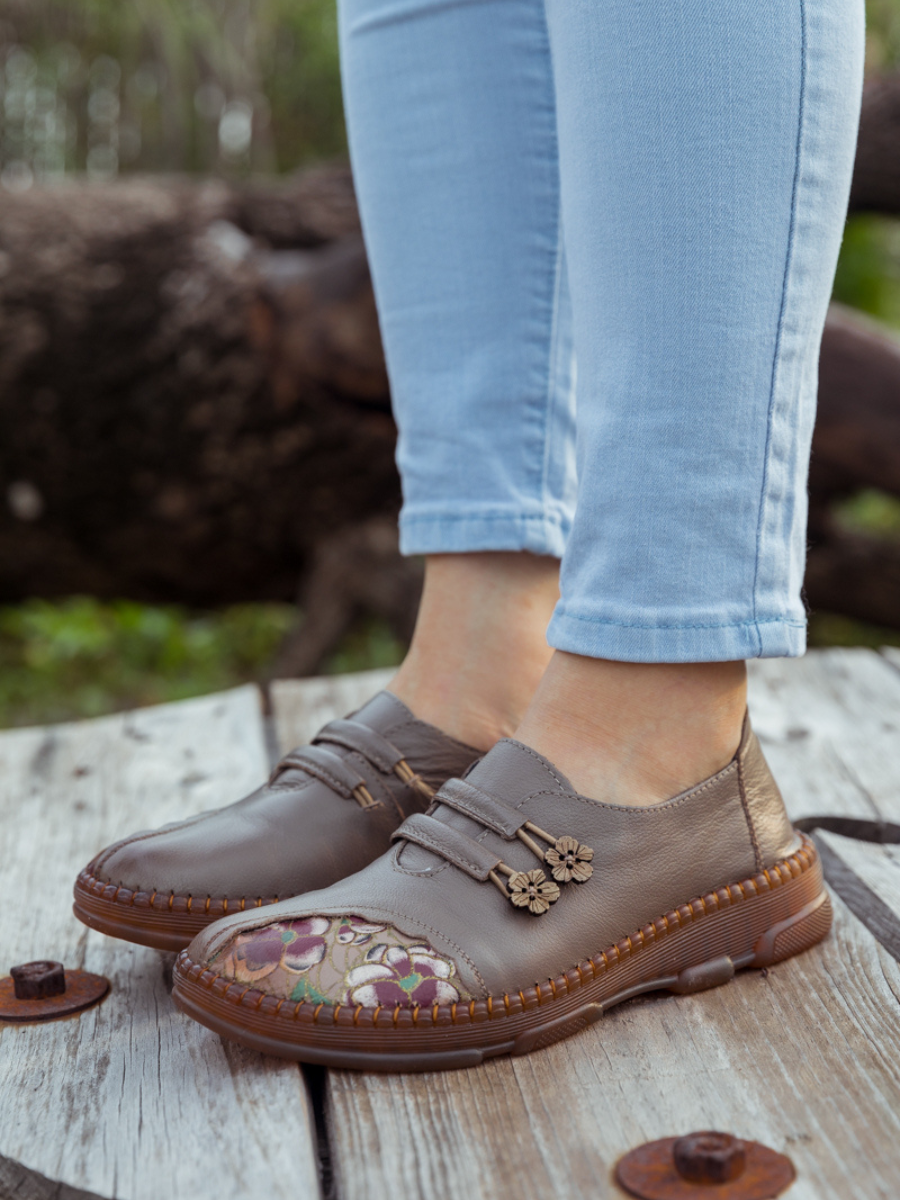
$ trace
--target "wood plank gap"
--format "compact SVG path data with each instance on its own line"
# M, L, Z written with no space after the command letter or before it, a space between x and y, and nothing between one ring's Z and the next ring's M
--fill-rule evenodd
M55 1181L13 1160L0 1155L0 1200L106 1200L94 1192L90 1192Z
M317 1146L321 1200L337 1200L337 1190L334 1170L333 1147L329 1132L327 1114L327 1098L326 1067L314 1064L300 1064L310 1099L311 1109L314 1119Z
M821 857L826 880L857 918L895 960L900 964L900 923L894 913L822 838L813 836Z

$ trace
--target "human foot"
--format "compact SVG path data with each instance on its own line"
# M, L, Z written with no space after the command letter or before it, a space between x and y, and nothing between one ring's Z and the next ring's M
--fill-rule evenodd
M581 1030L617 1002L656 988L689 993L727 982L741 967L771 965L818 942L830 928L831 911L814 845L793 831L756 739L746 723L738 752L725 769L681 795L652 806L605 804L577 794L553 764L519 741L502 740L462 779L445 783L428 815L415 814L395 833L399 845L358 874L320 892L279 904L269 911L226 918L200 935L176 962L173 998L181 1009L218 1033L272 1054L334 1066L396 1071L465 1067L497 1054L524 1054Z
M611 804L652 805L689 788L724 768L732 759L740 741L747 699L745 662L686 664L642 664L593 659L556 651L514 736L560 766L580 793Z
M483 751L514 731L533 696L552 653L546 641L546 628L558 597L558 560L524 553L477 553L430 556L426 564L425 584L414 636L407 657L388 687L420 717Z
M382 691L349 719L326 724L310 745L294 751L283 759L266 785L234 804L149 832L139 832L106 848L80 874L75 885L74 914L89 926L111 936L166 950L180 950L204 927L229 912L253 909L327 885L367 865L389 847L391 834L409 814L425 810L434 791L450 776L461 773L479 753L415 717L398 698Z

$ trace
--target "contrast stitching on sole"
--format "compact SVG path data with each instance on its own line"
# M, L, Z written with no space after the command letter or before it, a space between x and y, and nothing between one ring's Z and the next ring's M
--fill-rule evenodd
M92 900L99 901L122 908L139 908L144 915L149 910L163 918L176 911L176 905L184 905L175 915L191 915L195 896L177 894L170 890L166 898L165 908L161 909L154 904L157 897L165 894L160 889L132 891L120 885L116 886L109 881L104 881L84 870L77 877L76 886L82 892L89 893ZM209 914L213 905L220 906L224 915L236 911L233 906L237 904L240 911L265 907L278 902L278 897L252 899L247 897L238 898L206 895L204 902L204 913ZM104 896L103 892L111 887L116 888L112 896ZM136 903L137 897L147 897L148 904Z
M754 876L697 897L664 914L591 958L574 965L556 978L543 981L543 986L551 988L552 996L542 994L540 982L524 990L469 1002L468 1009L469 1022L500 1020L549 1005L591 983L601 974L635 954L642 948L701 919L781 886L809 871L819 859L811 839L801 833L802 845L798 851ZM190 959L187 950L182 950L175 966L193 982L220 994L237 1006L251 1006L246 996L252 997L252 1008L258 1008L257 995L276 999L258 989L246 989ZM294 1020L301 1016L316 1025L323 1008L332 1008L331 1024L340 1025L339 1014L347 1005L302 1002L294 1011ZM456 1006L448 1003L428 1009L432 1025L436 1026L443 1015L450 1024L460 1024ZM360 1016L373 1025L376 1008L358 1006L351 1023L358 1026ZM411 1023L403 1028L419 1028L420 1005L414 1005L404 1011L411 1012ZM400 1028L399 1013L395 1013L393 1027ZM281 1009L277 1006L271 1016L279 1016ZM590 969L590 980L584 977ZM521 1008L513 1006L519 1000Z

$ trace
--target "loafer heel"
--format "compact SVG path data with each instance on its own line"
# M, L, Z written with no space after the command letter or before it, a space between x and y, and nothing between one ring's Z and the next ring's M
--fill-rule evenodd
M760 937L755 946L755 955L751 965L757 967L768 967L810 948L825 938L831 929L833 918L833 910L828 893L823 889L818 896L805 905L800 911L775 924Z

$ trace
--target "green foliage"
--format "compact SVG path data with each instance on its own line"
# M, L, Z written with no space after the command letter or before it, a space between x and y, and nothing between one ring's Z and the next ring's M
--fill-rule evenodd
M900 538L900 499L875 489L865 489L849 498L834 505L834 515L841 526L849 532L858 532L886 538Z
M296 610L286 605L240 605L215 613L192 614L175 607L153 607L128 601L102 602L82 596L59 601L36 600L0 609L0 726L21 725L97 715L116 709L145 705L220 690L261 676L283 636L296 618Z
M202 0L0 0L0 95L6 115L0 139L0 182L13 191L78 170L100 180L130 170L216 173L232 176L257 171L290 171L310 161L345 152L334 0Z
M34 600L0 609L0 728L98 716L108 712L206 694L266 677L283 636L298 621L298 609L285 604L244 604L213 612L195 613L175 606L157 607L129 601L102 602L85 596L56 601ZM379 621L367 621L352 630L325 669L329 674L395 665L402 657L404 648Z
M900 328L900 223L889 218L871 215L859 215L851 218L847 223L834 285L834 299L863 311L885 322Z
M350 631L339 648L331 657L326 665L326 674L338 674L368 669L385 668L398 665L406 653L406 647L391 631L384 622L376 620L364 620Z
M810 648L822 648L840 646L861 646L877 650L883 646L900 646L900 632L896 629L889 629L832 613L812 613L808 623L808 644Z

